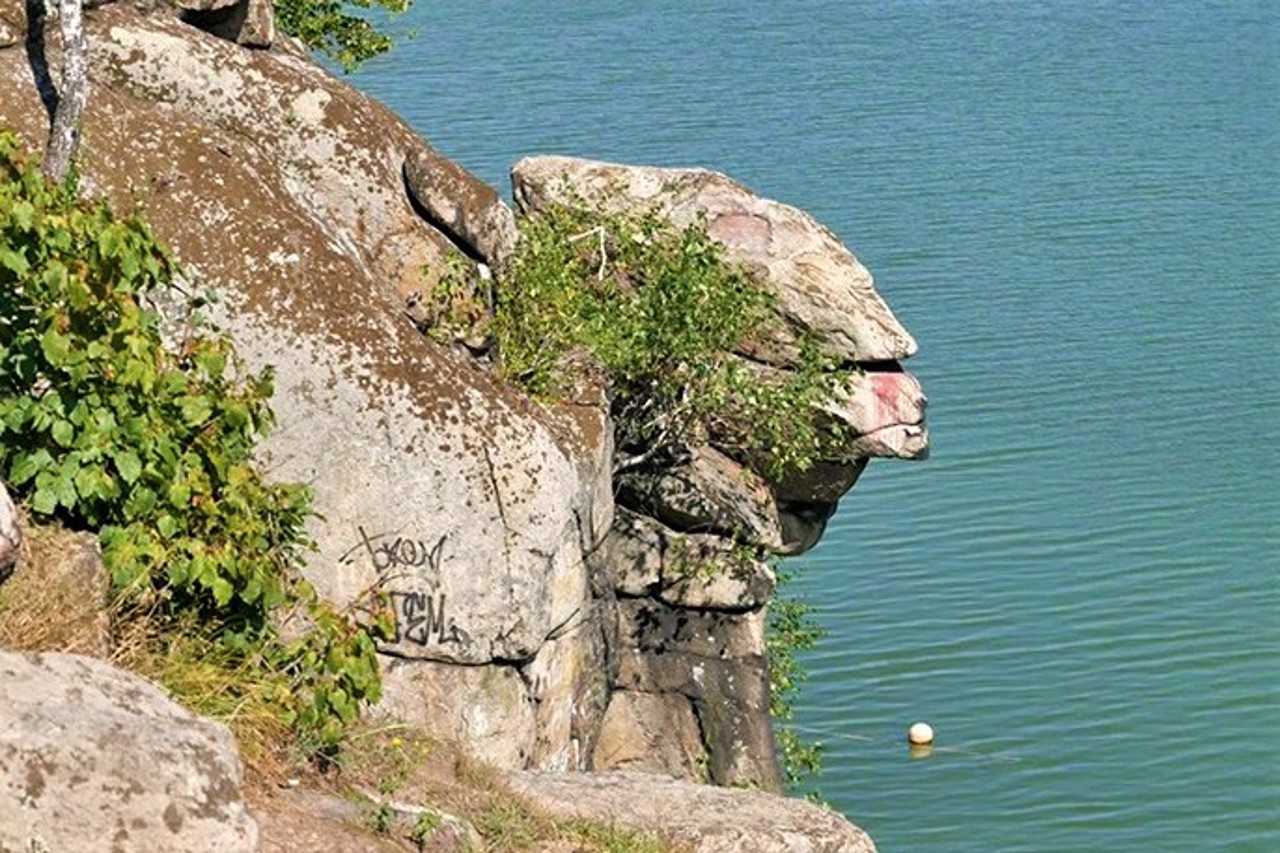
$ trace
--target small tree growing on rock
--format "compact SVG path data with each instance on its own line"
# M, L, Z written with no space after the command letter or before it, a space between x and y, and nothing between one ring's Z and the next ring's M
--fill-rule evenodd
M57 5L62 52L61 85L55 89L45 58L45 36L47 9L43 0L27 0L28 48L41 96L51 115L51 129L41 169L46 177L55 182L64 181L78 152L83 118L88 98L88 51L84 25L82 0L59 0Z

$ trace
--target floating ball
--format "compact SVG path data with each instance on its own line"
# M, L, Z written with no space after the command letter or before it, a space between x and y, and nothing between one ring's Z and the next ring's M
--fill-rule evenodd
M934 732L932 727L928 723L922 722L917 722L910 726L908 733L908 742L914 745L924 745L931 744L934 739Z

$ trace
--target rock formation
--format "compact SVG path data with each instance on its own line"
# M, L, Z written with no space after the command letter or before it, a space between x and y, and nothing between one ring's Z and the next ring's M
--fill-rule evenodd
M607 774L516 774L513 779L515 789L552 813L590 819L606 818L623 826L635 827L664 826L674 841L693 853L875 853L870 837L831 811L816 805L762 793L697 785L650 774L618 772Z
M211 23L225 10L262 7L191 0L180 16L109 4L87 12L93 92L85 118L82 187L123 207L144 206L155 233L176 253L193 288L217 293L211 311L254 368L275 367L277 427L263 450L275 477L311 484L320 514L310 529L319 547L306 572L321 594L340 605L358 604L372 589L391 595L397 635L382 648L387 694L380 711L426 725L503 768L549 770L634 768L723 783L778 787L763 633L774 573L756 552L799 553L815 544L837 503L873 456L918 458L927 450L921 387L896 364L917 346L875 291L866 269L825 229L797 209L766 200L715 172L615 166L562 158L523 160L513 174L521 211L533 215L565 187L605 206L657 205L679 224L704 215L711 234L778 295L779 317L770 334L740 355L766 380L794 366L800 335L812 335L829 355L861 373L819 416L843 425L847 440L808 471L772 482L715 435L668 469L631 471L614 482L612 429L604 396L591 388L562 405L540 405L498 381L477 361L422 336L415 308L450 268L501 270L516 239L512 214L490 189L439 154L388 111L330 76L281 40ZM0 0L0 124L16 129L34 152L42 147L48 120L22 46L23 9L18 0ZM689 566L727 560L733 571L705 576Z
M18 521L17 511L4 484L0 482L0 583L7 579L18 561L22 543L22 536Z
M921 458L927 451L923 392L895 360L914 353L916 346L872 286L870 274L827 230L796 208L762 198L723 175L705 170L639 167L562 157L535 157L518 162L511 173L516 199L523 213L534 216L551 205L585 203L606 210L656 209L681 226L703 222L709 234L726 246L726 258L742 266L777 296L777 323L760 331L741 353L761 382L780 383L795 364L802 334L828 356L858 368L848 388L813 416L838 437L815 466L771 482L767 470L713 431L706 443L692 446L678 463L623 471L615 481L619 510L600 559L617 599L620 661L592 766L645 769L727 785L744 784L776 789L780 783L767 707L769 692L764 646L765 609L773 584L772 571L749 555L758 550L794 555L816 544L839 499L853 485L871 456ZM734 567L705 577L673 577L679 567L710 564Z
M58 654L26 655L0 651L0 722L0 850L47 850L71 853L107 850L161 850L185 853L256 851L257 829L240 796L241 770L231 733L223 726L200 718L177 706L156 685L91 658Z

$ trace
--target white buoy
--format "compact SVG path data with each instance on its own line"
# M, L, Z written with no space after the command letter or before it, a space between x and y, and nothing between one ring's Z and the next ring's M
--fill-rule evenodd
M934 732L932 727L928 723L922 722L916 722L908 729L908 742L914 745L924 745L931 744L934 739Z

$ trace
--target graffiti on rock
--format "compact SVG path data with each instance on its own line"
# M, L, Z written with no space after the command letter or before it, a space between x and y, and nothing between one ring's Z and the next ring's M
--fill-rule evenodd
M433 546L428 546L425 540L397 536L389 541L390 534L384 533L370 536L361 525L356 527L361 541L342 554L339 559L344 564L350 564L362 550L368 554L375 570L381 575L398 568L425 568L434 573L439 571L442 553L447 537L442 535Z
M470 643L471 637L448 617L445 594L438 590L441 563L447 537L442 535L430 545L429 540L390 533L369 534L362 525L356 527L360 540L338 558L342 564L353 564L363 553L367 556L381 583L395 587L387 591L394 617L394 643L407 642L423 646L433 644ZM405 590L406 585L418 587Z
M422 592L391 592L390 597L395 617L395 643L405 641L425 646L434 643L470 643L470 636L446 617L446 598L443 593L433 594Z

